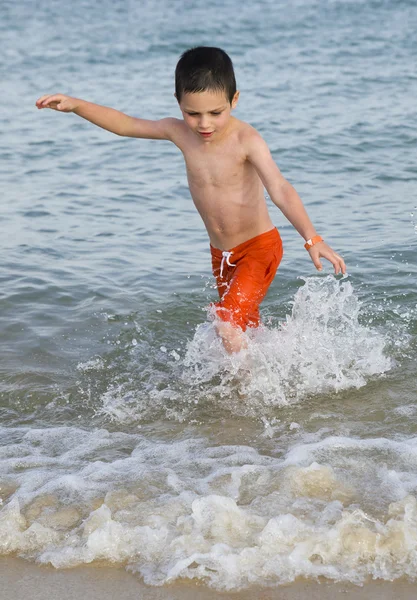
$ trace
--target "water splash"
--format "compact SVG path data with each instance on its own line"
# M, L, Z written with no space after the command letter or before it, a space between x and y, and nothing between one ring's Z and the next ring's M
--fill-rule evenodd
M181 421L200 416L204 410L215 408L244 416L263 417L271 410L301 401L310 396L364 386L371 377L382 374L392 367L393 361L387 354L388 337L361 320L361 305L349 281L328 276L306 278L294 297L291 313L279 324L261 327L247 333L248 348L233 356L226 353L211 321L200 324L182 356L164 346L162 350L148 347L145 355L137 345L133 353L138 364L129 362L129 372L125 380L112 381L101 397L100 412L119 422L130 422L160 416ZM136 379L134 372L140 366L140 370Z
M331 276L323 278L312 277L304 279L304 284L295 294L291 314L276 328L262 327L248 334L248 347L237 355L226 355L212 325L206 323L198 327L194 338L189 344L183 363L184 367L183 378L190 386L201 389L202 384L213 386L214 393L223 398L238 394L242 402L246 397L252 406L280 406L299 401L312 394L336 392L353 387L358 388L366 384L369 377L386 372L392 365L392 360L385 355L386 339L382 334L360 322L360 303L350 282L345 279L340 281Z

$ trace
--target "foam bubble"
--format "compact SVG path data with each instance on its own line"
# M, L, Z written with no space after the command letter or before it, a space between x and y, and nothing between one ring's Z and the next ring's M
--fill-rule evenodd
M90 371L101 370L104 368L104 361L100 358L95 358L82 363L77 364L77 369L82 372L86 372Z
M142 436L102 430L87 431L75 428L59 428L48 430L7 430L17 443L0 462L4 480L17 487L0 511L0 553L14 553L62 568L100 561L126 566L152 585L161 585L180 579L197 580L220 590L237 590L251 586L288 583L299 577L325 577L338 581L364 582L369 576L389 580L406 576L413 579L417 562L417 512L416 489L417 439L400 442L386 439L359 440L337 437L296 445L282 458L265 455L248 446L210 446L208 440L187 439L168 443L149 440Z

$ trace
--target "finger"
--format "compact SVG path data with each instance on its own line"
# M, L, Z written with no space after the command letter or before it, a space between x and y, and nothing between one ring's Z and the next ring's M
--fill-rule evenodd
M43 107L46 101L54 95L48 94L41 97L37 100L36 105L39 107L37 108Z
M338 260L338 274L339 272L344 275L346 274L346 266L342 258L340 257Z
M41 103L41 108L49 107L51 103L57 102L55 103L59 104L59 103L62 99L62 95L58 94L54 94L56 95L50 95L43 99Z
M47 98L42 102L42 106L47 107L48 107L52 104L59 103L62 99L62 97L57 95L52 95Z
M339 271L339 263L338 259L334 256L330 256L328 259L331 263L333 266L335 275L337 275Z
M338 256L333 262L332 260L335 272L336 275L340 273L338 272L341 272L341 260Z
M335 255L336 259L332 262L335 270L335 274L337 274L340 272L343 274L347 273L346 272L346 266L343 259L339 255Z
M318 271L322 271L322 269L323 267L321 262L318 257L312 257L313 263Z
M42 103L44 99L45 99L50 95L45 95L41 96L41 97L37 99L36 104L37 106L41 104Z

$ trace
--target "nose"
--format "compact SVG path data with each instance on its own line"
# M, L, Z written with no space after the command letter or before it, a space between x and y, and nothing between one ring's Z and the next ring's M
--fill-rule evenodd
M207 129L209 126L209 120L207 116L205 115L200 116L199 127L202 130Z

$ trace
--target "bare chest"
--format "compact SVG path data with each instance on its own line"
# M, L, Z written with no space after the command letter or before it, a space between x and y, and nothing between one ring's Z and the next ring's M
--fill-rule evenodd
M229 151L213 152L206 152L198 150L192 150L184 153L184 156L187 172L190 187L198 186L201 190L208 187L224 188L228 188L242 185L247 176L247 165L244 157L239 155L236 151L229 149Z

